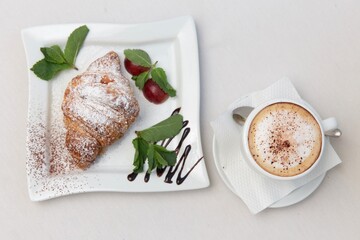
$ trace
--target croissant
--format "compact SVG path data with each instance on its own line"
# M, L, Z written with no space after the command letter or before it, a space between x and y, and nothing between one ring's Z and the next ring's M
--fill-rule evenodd
M66 147L78 167L85 169L93 162L102 150L104 148L123 136L130 126L137 118L139 111L139 105L135 97L129 81L120 73L120 61L119 57L115 52L111 51L104 56L94 61L85 72L77 76L70 81L65 91L62 106L65 127L67 131L65 141Z

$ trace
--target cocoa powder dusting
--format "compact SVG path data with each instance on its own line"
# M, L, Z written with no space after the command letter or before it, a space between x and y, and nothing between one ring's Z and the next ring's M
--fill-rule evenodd
M72 171L79 170L75 162L72 158L68 152L65 147L65 137L66 133L64 127L52 127L51 132L49 144L50 152L50 159L49 164L50 168L49 171L50 175L55 175L53 176L71 173Z
M46 132L45 126L41 123L36 124L36 126L30 122L28 123L27 146L27 159L26 164L27 174L36 176L40 177L44 176L45 172L43 171L46 165L45 161L46 157L46 136L45 132Z
M43 119L44 113L40 112L36 112L29 118L27 127L28 131L27 136L27 155L26 166L30 191L42 200L44 195L48 198L59 196L72 193L75 188L77 192L82 192L84 187L88 187L87 177L81 174L82 170L80 170L64 147L64 128L62 125L62 118L57 118L50 126L46 126Z

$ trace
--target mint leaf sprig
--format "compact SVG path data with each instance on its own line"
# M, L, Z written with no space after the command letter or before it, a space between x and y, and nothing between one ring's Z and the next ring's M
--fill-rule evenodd
M140 131L136 131L137 137L133 139L132 143L135 149L134 162L133 160L134 170L135 173L139 173L143 171L146 160L148 161L148 168L147 172L151 173L153 169L158 168L162 168L166 166L174 166L176 162L177 153L174 151L169 150L160 145L156 144L156 142L171 138L177 135L181 131L183 124L183 116L180 114L175 114L153 126L149 128Z
M56 45L49 47L43 47L39 49L45 57L33 65L33 66L30 70L34 72L39 78L45 80L49 80L53 78L56 74L63 70L68 69L72 69L79 70L75 65L76 58L82 46L89 31L88 27L85 25L83 25L73 31L68 38L64 51L61 50L60 46Z
M158 84L161 89L171 97L176 97L176 90L170 85L168 81L167 76L163 68L156 66L158 62L157 60L153 65L149 55L146 51L139 49L125 49L124 52L125 57L131 61L134 64L144 67L149 68L149 70L143 72L137 76L132 76L132 78L135 82L135 85L141 90L143 89L146 82L148 80L151 78Z
M151 59L149 55L146 51L139 49L127 49L123 51L126 58L127 58L133 63L140 66L145 67L151 67Z

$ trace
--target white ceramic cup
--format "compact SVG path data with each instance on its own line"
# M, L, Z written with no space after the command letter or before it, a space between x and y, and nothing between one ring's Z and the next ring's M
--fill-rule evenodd
M300 178L304 176L313 170L322 159L325 143L325 132L332 131L337 129L337 123L336 119L332 117L322 120L313 108L309 104L302 100L279 99L275 99L270 101L263 103L258 106L254 108L246 119L243 129L243 140L242 142L245 155L246 162L254 169L260 173L268 177L279 180L292 180ZM275 103L292 103L300 106L308 111L315 119L318 123L320 127L321 131L322 144L320 153L317 159L312 166L303 172L297 175L291 176L279 176L272 174L268 172L258 165L252 156L249 148L248 139L249 129L252 122L256 115L262 110L268 106Z

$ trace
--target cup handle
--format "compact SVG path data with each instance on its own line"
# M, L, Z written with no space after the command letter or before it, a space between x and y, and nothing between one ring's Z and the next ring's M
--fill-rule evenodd
M325 135L331 137L340 137L342 134L341 130L337 128L338 125L336 120L333 116L322 121L322 124L324 132Z

